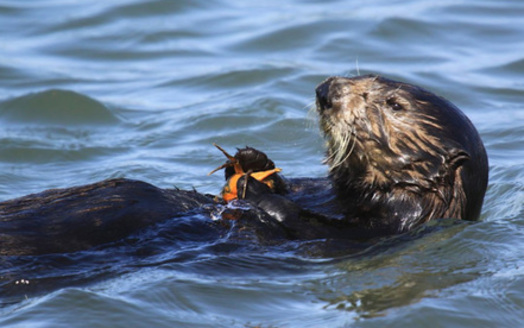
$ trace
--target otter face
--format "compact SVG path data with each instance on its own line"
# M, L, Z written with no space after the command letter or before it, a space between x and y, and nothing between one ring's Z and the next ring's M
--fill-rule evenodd
M409 177L405 173L427 176L435 174L434 170L443 159L439 153L442 141L438 137L439 133L432 131L442 129L438 119L426 110L420 110L425 104L426 99L416 99L413 87L376 76L364 76L351 79L338 77L330 78L317 88L317 105L321 118L321 125L328 143L328 156L326 160L332 170L351 168L351 177L364 179L367 183L379 186L404 181Z
M431 194L443 204L452 204L454 197L467 198L470 189L477 188L482 200L487 181L487 161L485 152L477 132L471 123L460 110L444 99L416 86L391 80L377 76L370 75L351 78L331 77L316 87L317 107L320 117L320 123L327 142L327 163L336 188L343 194L347 189L358 188L392 193L397 199L411 197L408 193ZM481 182L475 185L470 185L469 181L475 173L479 175ZM478 217L479 208L474 211ZM461 219L466 214L460 212ZM460 179L454 179L458 174Z

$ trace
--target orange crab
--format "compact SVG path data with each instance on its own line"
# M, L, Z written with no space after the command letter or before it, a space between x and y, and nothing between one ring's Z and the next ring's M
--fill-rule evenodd
M268 178L276 173L280 172L281 168L275 168L274 163L263 153L253 148L247 147L243 149L239 149L235 156L232 156L219 146L216 143L212 144L216 147L227 157L228 161L222 165L208 173L208 176L219 170L226 169L225 175L226 177L226 184L221 191L221 195L224 201L229 202L235 199L241 198L245 198L246 194L248 180L246 178L239 198L239 192L237 187L238 181L241 177L246 176L251 177L267 185L271 190L275 190L275 180Z

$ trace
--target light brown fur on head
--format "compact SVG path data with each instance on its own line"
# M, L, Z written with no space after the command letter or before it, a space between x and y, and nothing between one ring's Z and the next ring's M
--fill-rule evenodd
M392 219L399 230L404 231L419 223L435 218L451 217L465 219L477 219L487 182L487 158L479 136L470 121L454 106L442 98L415 86L386 79L376 76L363 76L351 79L336 77L327 80L317 88L317 106L321 119L321 126L327 141L327 162L337 192L342 200L355 202L349 211L361 216L373 216L369 220L379 224ZM471 182L473 178L480 182Z

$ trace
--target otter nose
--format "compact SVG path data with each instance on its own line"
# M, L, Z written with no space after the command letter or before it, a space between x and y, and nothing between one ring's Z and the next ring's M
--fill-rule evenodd
M317 100L319 107L318 109L322 111L332 106L330 99L329 94L330 85L335 78L331 77L326 80L317 86L316 90L316 94Z

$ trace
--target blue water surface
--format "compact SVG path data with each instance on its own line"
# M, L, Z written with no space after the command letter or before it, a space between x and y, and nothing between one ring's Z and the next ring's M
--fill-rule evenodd
M326 175L323 144L313 112L315 86L330 75L353 76L370 73L417 84L451 100L471 118L484 140L490 159L490 181L480 222L474 224L436 223L427 234L404 243L378 245L352 256L311 256L293 248L251 248L247 245L185 244L175 250L156 244L148 256L129 256L126 248L116 249L93 260L89 254L75 254L67 258L38 259L19 267L2 266L0 280L8 286L0 311L0 327L508 327L518 327L524 320L524 41L524 2L513 0L418 1L414 0L330 1L301 0L281 1L198 0L194 1L143 0L85 1L64 0L0 1L0 199L5 200L48 189L79 185L114 177L136 178L161 187L195 188L200 192L217 193L223 184L222 175L205 175L225 160L211 144L216 142L229 150L247 145L264 150L289 177ZM66 270L44 270L44 264L68 261L75 264ZM36 270L43 270L33 281Z

